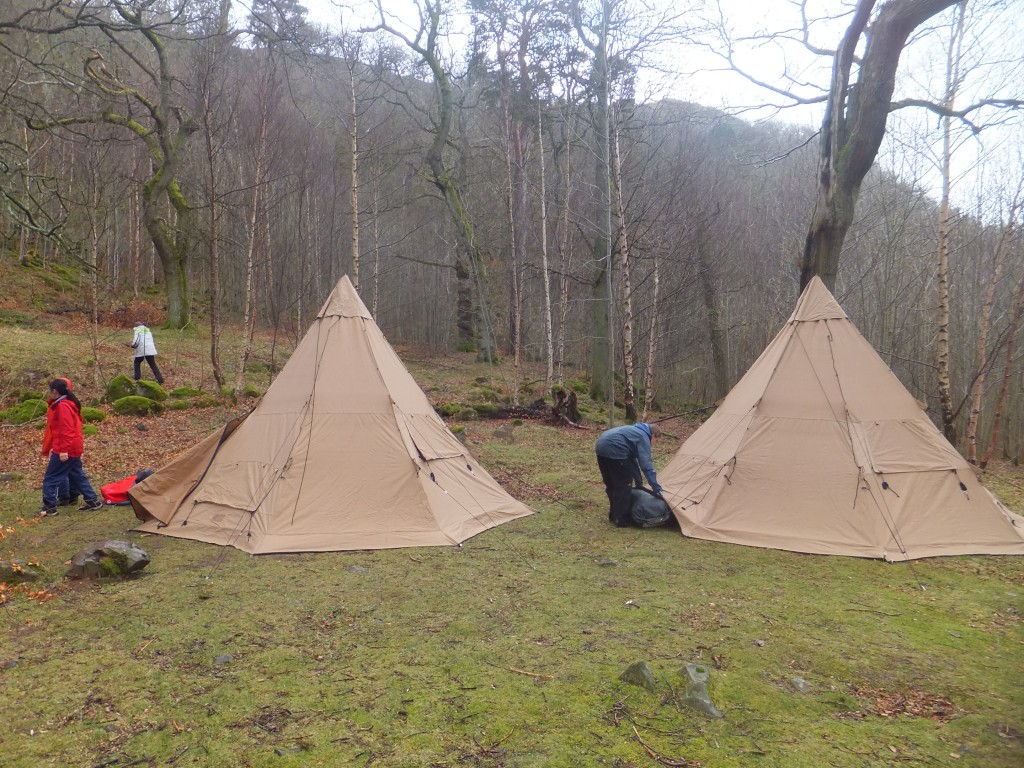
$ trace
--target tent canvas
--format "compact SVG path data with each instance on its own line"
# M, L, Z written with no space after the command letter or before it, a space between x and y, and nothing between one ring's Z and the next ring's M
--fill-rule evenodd
M136 530L232 546L250 553L350 550L457 544L485 530L533 512L505 492L449 430L386 340L346 275L341 279L283 369L253 410L214 433L132 489L129 495L137 517L144 522Z
M1024 519L1003 507L979 481L973 468L941 434L919 404L855 327L823 283L815 277L804 290L791 318L711 416L681 447L658 477L684 535L697 538L808 553L833 554L902 560L941 555L976 554L1024 554Z

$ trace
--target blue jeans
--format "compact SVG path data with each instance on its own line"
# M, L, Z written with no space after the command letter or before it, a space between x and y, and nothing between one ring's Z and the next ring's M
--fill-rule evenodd
M43 480L43 506L48 509L56 507L60 493L65 488L75 489L82 495L86 503L96 503L97 495L84 472L81 457L70 457L65 461L61 461L58 454L51 453L46 471Z

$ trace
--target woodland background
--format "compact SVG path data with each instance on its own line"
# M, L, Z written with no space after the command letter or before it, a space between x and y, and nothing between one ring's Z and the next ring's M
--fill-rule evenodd
M623 403L630 417L663 403L713 404L735 383L793 310L822 168L822 132L777 117L763 121L685 100L653 84L691 49L742 71L741 50L802 40L804 30L787 27L736 37L717 3L665 6L631 2L426 1L398 10L368 5L340 31L315 26L297 0L8 0L0 11L0 239L27 266L81 273L88 287L73 304L39 309L88 316L98 350L101 322L166 321L168 327L209 326L211 367L219 384L241 389L257 325L297 340L340 275L348 274L391 341L466 351L509 366L517 382L525 361L545 361L549 388L568 371L588 370L593 396ZM1016 343L1024 302L1024 244L1018 230L1024 172L1021 156L1021 55L1008 41L1016 4L891 0L881 6L931 6L904 53L879 161L852 193L858 204L830 287L858 327L971 460L1019 459L1024 447L1024 361ZM801 4L807 46L828 62L840 54L811 43L819 36L832 47L875 2ZM790 72L765 91L765 103L826 105L830 92L828 67ZM228 357L219 344L222 324L241 321L246 342ZM151 293L166 296L167 316L137 318ZM755 63L747 77L768 79Z

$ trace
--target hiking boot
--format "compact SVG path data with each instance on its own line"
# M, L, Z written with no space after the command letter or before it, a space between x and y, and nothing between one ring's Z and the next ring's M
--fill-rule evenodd
M35 517L59 516L59 512L56 507L42 507L37 511Z
M95 511L101 509L104 505L102 501L98 498L91 501L87 501L80 506L77 510L82 512Z

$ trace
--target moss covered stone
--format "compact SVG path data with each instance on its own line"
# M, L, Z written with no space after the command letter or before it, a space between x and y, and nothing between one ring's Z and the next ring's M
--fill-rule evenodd
M108 384L104 392L103 401L112 403L120 399L138 394L134 382L128 377L124 375L117 375Z
M175 400L166 405L166 409L176 411L189 409L192 405L189 401L185 400Z
M449 402L440 404L436 409L439 415L445 418L450 418L459 414L464 407L462 404L458 403Z
M201 408L218 407L221 403L217 398L210 396L197 398L193 403L194 407Z
M246 398L254 398L259 397L263 394L258 388L251 384L247 383L244 387L242 392L242 396Z
M88 423L101 422L107 417L106 412L98 408L85 406L81 410L81 416L84 422Z
M99 434L99 429L96 425L92 424L85 424L82 428L83 435L87 435L91 436Z
M12 393L14 398L18 402L25 402L31 400L45 400L45 393L39 392L31 389L23 388L18 388Z
M135 381L136 389L135 394L159 402L165 401L168 397L166 390L160 385L155 382L144 380Z
M0 417L4 421L11 424L24 424L37 418L43 417L47 409L47 404L45 400L39 399L30 399L22 402L4 411L0 412Z
M200 396L206 394L203 390L185 386L179 387L172 390L169 394L171 398L180 399Z
M136 395L133 395L120 398L113 402L114 412L119 415L130 415L141 416L158 413L162 411L163 407L160 403L148 398Z

